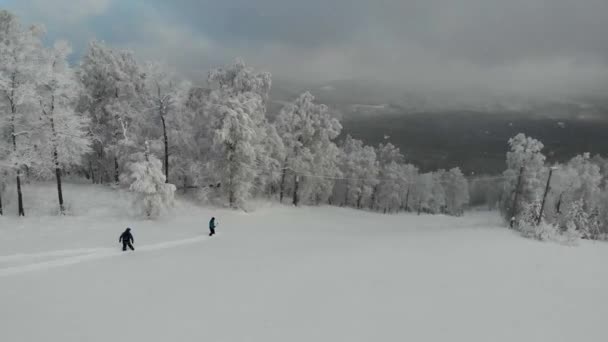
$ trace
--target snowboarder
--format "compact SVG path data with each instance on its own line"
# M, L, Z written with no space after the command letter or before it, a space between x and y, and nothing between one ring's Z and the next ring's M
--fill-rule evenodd
M209 229L210 231L209 236L213 236L215 234L215 230L216 226L215 217L212 217L210 221L209 222Z
M135 250L132 244L134 243L134 239L132 234L131 234L130 230L132 229L128 228L120 235L119 242L122 242L123 246L121 250L126 251L128 246L131 250Z

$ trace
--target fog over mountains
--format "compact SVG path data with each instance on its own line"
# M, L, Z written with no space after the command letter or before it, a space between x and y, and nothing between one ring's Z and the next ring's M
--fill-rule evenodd
M310 89L320 102L328 104L344 124L344 135L349 134L370 144L389 141L401 148L409 160L425 169L449 168L460 165L466 173L497 173L503 171L508 139L518 133L522 132L540 139L545 145L545 151L550 161L563 161L583 151L595 154L608 154L605 135L608 130L608 99L601 95L557 95L547 96L481 92L470 92L465 89L446 92L418 89L406 90L401 87L380 82L362 81L338 81L321 84L308 84L280 81L274 81L270 114L277 113L284 101L292 100L301 90Z

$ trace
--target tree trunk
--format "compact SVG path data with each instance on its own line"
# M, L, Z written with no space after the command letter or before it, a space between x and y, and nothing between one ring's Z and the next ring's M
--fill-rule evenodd
M373 189L370 202L370 208L371 210L375 210L376 195L378 187L379 186L375 186Z
M91 160L89 160L89 171L92 183L93 184L95 184L95 175Z
M0 216L4 215L3 214L2 198L2 187L0 182Z
M550 183L553 172L553 169L550 169L543 198L540 210L539 216L538 216L536 224L539 225L541 224L544 209L546 201L547 196L550 189Z
M60 165L59 165L57 149L55 148L54 152L53 153L53 157L55 165L55 171L57 187L58 195L59 207L60 211L60 215L64 215L65 214L65 210L62 190L61 173Z
M54 109L54 97L51 97L52 101L51 103L51 107L49 115L49 120L53 137L53 161L55 166L56 184L57 182L58 199L59 203L60 215L64 215L65 211L63 198L61 178L61 171L58 157L57 144L57 136L53 117Z
M163 131L164 145L164 168L166 180L165 183L169 183L169 163L168 142L168 134L167 136L165 117L161 114L161 119Z
M556 212L559 214L561 214L561 207L562 201L563 193L564 192L560 193L559 199L556 205Z
M410 189L409 186L406 194L405 207L405 211L409 212L409 201Z
M292 202L294 206L298 206L299 202L298 192L299 190L299 181L300 183L299 175L296 174L294 177L294 185L293 200Z
M348 207L349 190L348 184L345 188L344 200L344 204L343 205Z
M280 198L280 202L281 204L284 196L284 189L286 176L287 166L287 158L286 158L283 166L281 178L280 187L280 192L279 196Z
M359 193L357 200L357 209L361 209L361 205L362 197L363 196L362 193L363 192Z
M119 166L117 157L115 155L114 160L114 166L115 170L114 179L115 183L119 184Z
M422 200L419 200L417 211L417 215L420 215L421 211L421 204Z
M97 184L102 184L104 183L104 179L107 175L107 169L103 166L104 154L104 148L102 144L100 143L97 161L98 180Z
M511 213L510 224L510 228L514 228L513 227L515 221L515 217L517 213L517 207L520 190L524 170L524 166L521 166L516 187L514 197L512 204Z
M228 159L229 167L229 182L228 180L229 203L230 207L236 209L235 203L234 188L234 168L233 161L234 157L233 155L234 151L234 147L233 146L229 146L229 155Z
M17 107L14 101L15 96L14 91L16 84L16 76L14 73L11 78L12 82L12 89L11 94L8 98L10 104L11 112L11 130L13 149L15 153L17 152L16 135L15 120ZM17 165L17 173L16 178L17 182L18 204L18 216L25 216L25 212L23 206L23 200L21 186L21 171L20 169L21 165Z
M58 193L58 197L60 210L60 214L63 215L65 214L65 210L63 196L62 192L61 171L59 167L56 167L55 171L56 175L57 187Z
M16 180L17 184L18 202L18 216L25 216L25 213L23 205L23 200L21 184L21 171L17 169L17 173Z
M18 216L25 216L25 213L23 205L23 199L21 185L21 171L18 166L16 178L17 183L18 203ZM17 151L16 136L15 132L14 119L14 114L12 120L12 136L13 148L15 152ZM15 109L13 105L12 107L11 105L13 114L16 112L16 107Z

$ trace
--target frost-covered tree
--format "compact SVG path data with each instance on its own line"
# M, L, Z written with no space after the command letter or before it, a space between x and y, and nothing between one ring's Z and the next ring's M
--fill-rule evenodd
M509 221L514 214L518 216L525 203L531 203L539 199L543 190L544 180L543 176L546 171L544 167L545 156L541 152L544 146L541 142L537 140L520 133L509 140L510 151L507 154L507 170L503 173L504 179L504 190L501 202L501 211Z
M139 134L137 130L150 126L142 114L145 109L144 102L145 74L132 53L128 51L116 51L99 42L90 42L89 47L82 59L79 71L79 77L84 87L84 91L79 106L79 111L89 113L91 120L91 128L94 139L94 149L95 153L92 157L90 170L92 171L95 162L99 181L108 181L113 178L117 183L120 172L120 162L136 150L136 146L140 146L145 139L144 134Z
M324 142L318 141L318 145L314 146L312 151L320 151L314 153L311 168L314 173L310 175L304 175L301 181L301 199L304 203L308 203L316 205L323 203L328 203L333 191L336 180L342 177L338 162L340 151L336 144L328 140Z
M333 188L334 178L340 175L337 162L338 162L339 150L333 141L340 133L342 127L338 120L331 117L326 105L314 103L314 96L307 91L298 97L295 101L286 105L279 114L276 120L277 131L282 140L286 150L280 185L280 198L282 198L288 185L287 175L291 175L293 186L292 190L293 198L292 203L298 206L301 186L305 177L308 189L305 190L307 197L317 203L328 197ZM315 177L306 177L311 174Z
M548 222L556 223L561 222L562 227L564 224L565 216L575 201L581 201L581 207L589 216L593 212L600 213L599 207L601 204L601 190L602 176L600 172L600 167L590 159L589 154L583 154L573 158L566 164L557 166L557 167L551 182L551 191L548 196L547 203L545 207L546 218Z
M468 182L459 168L453 168L448 171L441 174L441 182L445 192L446 208L446 212L447 214L459 216L463 214L465 207L469 202L469 193Z
M62 170L67 167L81 164L83 155L89 153L91 142L88 136L89 120L74 111L79 94L79 84L67 62L67 58L71 51L71 47L65 42L57 42L52 49L45 50L39 74L37 78L37 95L41 113L40 120L37 124L40 153L35 165L42 172L53 172L56 179L60 214L64 214L65 210L63 196L61 177Z
M18 200L18 216L25 216L21 183L23 169L32 163L34 156L34 147L31 143L32 126L35 121L32 110L35 91L35 80L40 58L42 31L37 27L24 28L15 16L4 10L0 10L0 104L2 108L2 117L0 117L0 127L4 139L7 139L11 148L7 160L12 172L16 175L16 180Z
M266 125L265 139L262 142L262 152L258 159L259 172L255 180L254 188L259 196L263 194L270 196L275 195L279 190L282 172L282 162L285 158L286 151L283 142L276 129L276 127L272 122Z
M149 145L146 141L146 147L144 153L137 156L140 160L129 164L130 173L129 177L131 181L129 190L135 193L134 202L135 207L147 218L157 218L162 212L171 208L174 204L174 195L176 188L173 184L166 183L160 160L150 153Z
M591 212L597 205L599 199L600 187L602 181L602 177L599 166L591 162L590 155L588 152L583 154L575 157L569 161L568 166L569 167L576 171L577 178L576 176L577 183L574 188L573 194L574 198L581 199L583 200L583 207L587 212Z
M419 214L422 212L430 212L433 193L434 183L433 173L424 173L417 176L415 181L412 187L411 196L415 208Z
M353 139L349 134L345 139L341 146L340 167L343 177L341 184L343 193L343 205L360 208L366 204L370 199L373 189L377 183L378 165L374 148L370 146L365 146L361 140Z
M176 75L169 71L166 67L156 63L148 63L145 67L145 98L147 109L152 112L151 122L160 121L163 149L163 163L166 180L169 183L169 176L170 146L169 133L173 128L168 126L177 121L175 117L184 113L183 107L185 104L190 86L187 82L179 80Z
M402 164L404 158L399 149L390 143L386 144L380 144L376 150L376 152L379 168L378 176L379 182L375 187L372 194L371 205L371 209L380 209L379 204L383 202L386 203L390 200L386 199L396 196L392 193L396 190L386 183L391 183L393 177L392 173L396 171L393 167L389 168L392 163Z
M213 171L208 169L210 158L214 157L211 150L213 144L214 128L212 124L212 116L213 112L209 106L211 90L199 87L193 87L188 90L184 105L179 107L179 113L167 117L167 125L169 145L173 147L170 158L172 169L172 177L178 184L182 184L184 190L190 187L205 186L208 182L218 181L213 177L208 176Z
M253 93L260 96L264 105L268 98L272 83L272 78L270 73L266 72L259 72L250 67L241 59L238 57L234 63L222 68L213 69L209 74L208 81L218 85L218 89L229 94L236 95L246 93Z
M432 173L432 185L431 196L429 202L429 208L430 212L434 214L441 213L446 214L446 192L442 180L444 179L444 175L446 171L442 169Z
M399 210L401 208L403 185L405 182L405 177L404 170L401 165L394 161L393 161L388 164L383 166L381 173L382 177L379 183L377 192L378 196L376 199L376 208L385 212L391 212Z
M212 151L213 159L207 163L208 169L213 173L212 177L220 181L222 191L227 198L230 206L234 208L243 208L247 201L252 195L256 179L264 172L263 167L269 164L266 159L270 153L266 148L268 136L265 101L271 86L270 73L259 73L246 66L240 59L234 64L224 68L212 70L209 75L208 82L218 86L209 94L207 108L209 112L212 137Z
M564 230L576 230L582 238L594 239L598 237L600 233L600 228L599 213L596 211L590 214L585 209L585 204L583 199L578 199L570 204L570 206L564 218Z
M417 167L411 164L404 164L406 165L401 165L404 178L402 184L402 188L400 192L402 196L402 209L408 211L410 210L411 206L411 202L410 200L414 185L418 176L418 172L419 172Z
M598 209L600 235L599 239L608 240L608 189L604 188L600 194L600 199Z
M535 238L540 239L537 227L538 218L540 214L541 204L541 200L535 200L531 202L524 205L520 214L517 219L517 225L514 227L521 232L523 236L530 238Z
M231 207L236 208L243 208L247 201L251 196L254 180L259 172L256 162L260 146L255 123L252 117L258 115L257 112L263 109L261 99L257 94L248 93L226 96L220 92L213 101L215 106L213 109L217 117L213 145L213 151L216 159L211 161L212 169L218 179Z

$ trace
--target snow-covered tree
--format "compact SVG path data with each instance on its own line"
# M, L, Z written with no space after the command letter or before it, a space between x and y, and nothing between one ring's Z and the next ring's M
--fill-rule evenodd
M431 205L433 194L434 182L434 178L432 173L424 173L417 176L415 181L412 187L411 196L415 208L419 214L422 212L431 212Z
M263 153L260 154L258 162L259 172L255 180L254 188L258 195L264 194L270 196L275 195L279 190L282 172L282 162L285 158L286 151L283 142L276 129L276 126L272 123L268 123L266 126L266 132L264 141L262 141L262 147Z
M383 166L381 173L382 177L378 186L376 202L376 208L385 212L391 212L399 210L402 205L403 184L405 184L405 177L404 170L401 165L394 161L391 161L390 163Z
M371 209L380 209L380 203L389 203L389 198L393 198L396 196L393 192L399 191L390 185L385 183L392 183L395 176L391 173L398 172L394 167L390 166L393 163L401 164L404 158L399 149L390 143L385 144L380 144L376 150L376 152L379 168L378 177L379 181L373 191L371 202Z
M445 192L446 206L446 212L447 214L459 216L463 214L465 207L469 202L469 193L468 182L459 168L453 168L442 174L441 182Z
M405 164L401 165L404 178L402 184L402 188L400 192L402 196L402 209L408 211L411 209L411 201L410 201L415 182L418 177L418 168L411 164Z
M208 82L218 86L209 94L207 108L209 112L211 132L213 137L212 150L213 159L208 162L208 170L214 174L210 177L220 181L222 191L227 198L230 206L234 208L243 208L247 201L252 195L256 179L264 172L263 167L270 164L267 160L271 152L266 149L268 136L265 101L271 86L270 73L259 73L246 66L240 59L234 65L210 71Z
M61 214L65 213L61 177L62 170L67 167L81 164L83 155L89 153L91 142L88 136L89 120L74 111L79 94L79 84L67 62L67 58L71 51L71 47L65 42L57 42L52 49L45 50L41 66L41 71L37 79L37 94L41 113L40 120L37 124L40 154L34 165L42 172L54 172L57 184L59 208Z
M576 178L578 183L574 188L573 194L574 198L581 199L583 200L583 207L588 213L595 208L599 199L600 187L602 181L602 177L599 166L591 162L590 155L588 152L583 154L575 157L569 161L568 166L576 171L577 176Z
M517 225L514 227L521 232L524 237L540 239L537 222L540 214L541 204L541 200L534 200L533 202L527 203L523 206L522 211L519 215L517 219Z
M604 188L600 195L600 199L598 208L598 212L600 229L600 235L599 239L608 240L608 189Z
M213 151L216 158L211 161L212 169L221 184L222 188L227 196L229 205L234 208L243 208L247 201L251 196L254 180L259 172L256 162L260 147L257 132L257 127L252 117L258 115L257 112L262 110L263 106L260 98L257 94L249 93L225 96L223 93L213 94L219 96L213 100L215 106L213 109L217 117L216 122L213 146Z
M330 116L327 106L314 103L314 96L307 91L298 97L295 101L286 105L279 114L276 120L277 132L282 139L286 151L283 163L283 172L280 185L281 200L288 184L287 176L291 175L293 182L293 204L298 206L301 187L305 178L308 189L304 191L309 199L318 202L328 197L333 189L334 178L339 176L338 162L339 150L333 141L340 133L342 127L338 120ZM306 177L311 174L315 177Z
M596 214L600 213L602 176L600 172L600 167L589 158L589 154L584 154L572 158L567 164L558 166L551 181L551 191L548 196L547 203L545 207L546 218L548 222L556 223L560 222L563 227L564 225L565 216L574 202L581 201L581 208L590 216L594 211Z
M34 147L31 143L32 126L35 121L32 110L35 91L35 83L36 75L40 61L41 41L42 31L37 27L24 28L15 16L4 10L0 10L0 103L3 115L0 119L0 127L3 138L8 140L10 147L10 153L7 158L7 164L11 166L11 171L16 174L16 180L18 199L18 216L25 216L21 185L23 169L29 165L34 159Z
M575 225L569 223L568 227L561 229L555 224L545 221L544 216L539 220L541 205L541 201L537 200L530 203L527 203L518 217L518 222L515 228L525 237L545 241L551 241L569 245L575 245L581 236Z
M160 121L160 125L162 136L163 150L163 163L166 180L169 183L170 148L169 132L173 130L167 126L176 121L174 117L184 113L182 106L186 105L185 104L190 86L187 82L179 80L175 74L169 71L166 67L156 63L148 63L144 69L145 75L145 97L147 109L152 112L151 117L156 119L150 120L153 122Z
M272 83L272 78L270 73L266 72L259 72L250 67L241 59L238 57L234 63L225 67L211 70L208 79L209 83L217 84L219 89L223 92L234 95L246 93L253 93L260 96L264 105L268 98Z
M365 146L361 140L353 139L349 134L345 139L341 146L340 167L344 179L341 183L343 194L343 204L349 206L360 208L366 204L370 199L373 189L377 183L378 165L374 148L370 146Z
M136 130L148 127L149 123L141 113L146 109L144 104L145 74L132 53L128 51L116 51L99 42L90 42L89 47L82 59L79 72L80 79L84 87L83 97L80 102L79 111L89 113L91 120L91 128L94 139L94 154L91 162L96 164L99 181L113 179L117 183L120 173L120 161L136 151L136 146L141 146L146 138L143 134L139 134Z
M150 153L148 142L146 142L146 148L143 156L139 154L140 160L129 164L130 173L129 177L131 181L129 190L135 193L134 202L135 207L147 218L155 218L174 205L174 195L176 188L173 184L166 183L165 177L163 173L161 161Z
M503 197L501 203L501 210L507 219L511 220L511 216L519 214L525 203L531 203L537 200L541 195L544 184L542 176L546 173L544 166L545 157L541 152L544 146L541 142L537 140L520 133L509 140L510 150L507 154L507 170L503 173L504 179L504 188Z
M339 149L336 144L331 141L326 140L324 144L322 140L316 142L319 144L313 147L312 151L323 151L314 153L311 168L314 173L310 175L303 175L301 182L301 199L304 203L308 203L316 205L323 203L328 203L333 191L336 180L342 177L338 162L340 153Z
M213 156L211 149L213 145L214 128L212 124L212 116L213 112L209 107L211 90L199 87L191 87L188 92L183 106L178 107L180 113L168 116L167 125L169 145L173 147L170 158L172 169L172 177L185 188L207 185L206 181L218 181L213 177L208 176L213 171L208 169L210 160Z
M592 239L600 235L600 224L597 212L592 215L585 211L585 204L583 199L578 199L570 204L570 207L567 212L564 219L564 230L577 230L582 237Z
M431 194L428 207L430 212L434 214L441 213L446 214L446 192L442 182L443 178L446 171L442 169L432 173L432 187Z

